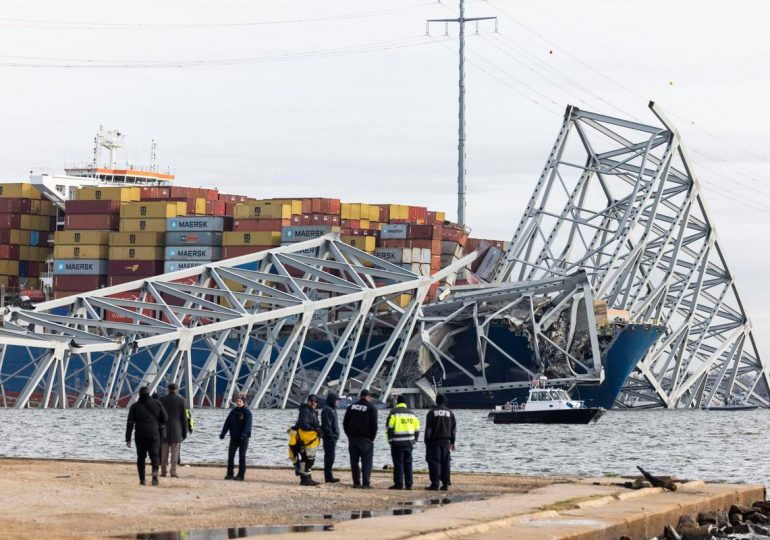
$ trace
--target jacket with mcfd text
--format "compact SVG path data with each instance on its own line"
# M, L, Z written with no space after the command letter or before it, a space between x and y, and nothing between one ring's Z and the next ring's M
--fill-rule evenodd
M365 399L362 398L347 409L343 421L343 425L344 431L348 437L364 437L372 441L375 439L378 427L377 422L378 415L377 410L374 406Z
M456 430L456 421L454 413L444 405L440 405L428 412L426 419L425 432L425 442L428 444L443 441L448 441L452 444L455 444Z

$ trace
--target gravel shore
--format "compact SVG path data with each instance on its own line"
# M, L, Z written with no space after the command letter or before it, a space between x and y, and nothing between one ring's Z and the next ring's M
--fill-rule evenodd
M349 471L339 471L340 484L322 484L317 487L300 487L292 469L285 468L251 468L244 482L224 481L224 467L206 466L184 466L179 469L180 478L162 478L160 487L139 486L134 464L56 460L0 459L0 538L89 538L157 531L209 528L328 523L352 512L370 510L376 512L399 507L410 501L418 503L437 495L422 489L428 483L426 474L415 474L415 491L388 491L392 478L390 471L375 471L372 478L373 490L353 490ZM453 474L453 485L446 495L458 498L489 498L508 493L519 493L565 479L495 474L459 474ZM323 517L330 514L334 515L331 521ZM323 475L316 472L315 477L319 480Z

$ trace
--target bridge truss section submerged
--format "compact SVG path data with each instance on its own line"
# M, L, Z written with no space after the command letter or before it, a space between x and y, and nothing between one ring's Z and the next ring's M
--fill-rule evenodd
M701 189L676 129L651 102L650 107L662 125L647 125L568 107L559 134L507 252L495 268L493 281L497 283L555 278L581 270L587 273L595 298L606 300L610 308L628 310L632 322L652 322L666 327L665 334L637 366L615 405L622 407L693 407L737 401L770 406L770 376L752 335L752 328L703 200Z
M251 407L284 407L298 404L307 394L323 391L354 392L366 387L384 401L390 393L429 287L466 265L474 257L470 255L430 277L419 276L348 245L330 236L40 304L33 309L6 308L0 329L0 396L7 407L108 407L125 405L133 400L139 387L148 386L152 392L171 381L180 385L180 391L193 406L228 406L235 394L246 393ZM23 388L14 394L8 390L11 382L23 380ZM13 371L8 368L11 350L15 356Z

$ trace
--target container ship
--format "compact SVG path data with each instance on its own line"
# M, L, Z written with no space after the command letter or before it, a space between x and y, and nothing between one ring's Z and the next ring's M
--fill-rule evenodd
M147 167L117 167L116 152L122 145L120 132L102 130L95 139L94 160L89 165L65 169L65 175L31 175L29 182L0 184L0 288L3 303L34 303L71 296L102 288L336 233L343 242L425 277L460 259L464 254L476 251L479 255L456 284L473 283L485 280L507 247L506 242L471 237L468 229L446 220L445 212L405 204L348 202L333 198L257 198L210 189L177 186L170 171L161 172L152 164ZM661 333L653 327L622 324L608 331L602 354L606 374L601 384L586 384L579 387L580 399L609 408L629 373ZM4 403L23 388L32 368L14 355L14 347L7 347L0 371ZM452 398L456 406L485 407L508 400L526 390L501 388L496 390L458 392ZM495 331L501 333L505 350L523 364L535 368L529 341L500 325ZM497 383L526 380L527 375L510 369L505 360L488 356L490 382ZM455 340L452 353L467 368L477 363L475 335L460 335ZM450 390L458 373L432 365L415 374L417 379L432 381L433 386ZM426 303L438 298L437 284L430 290ZM112 322L131 322L130 318L112 314ZM109 150L107 163L100 163L100 150ZM323 346L308 342L306 355ZM399 301L403 308L411 299L405 294ZM204 362L206 358L193 354L193 363ZM108 377L97 368L95 377ZM101 364L108 372L109 361Z

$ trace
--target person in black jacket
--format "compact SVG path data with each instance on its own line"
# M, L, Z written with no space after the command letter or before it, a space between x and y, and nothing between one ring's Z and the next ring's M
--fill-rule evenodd
M307 402L300 406L298 418L296 426L299 438L302 443L300 453L300 466L299 471L301 479L300 484L308 486L315 486L319 483L313 480L311 474L312 468L315 462L315 458L322 434L321 424L319 422L316 410L317 406L317 396L312 394L307 397Z
M370 402L371 398L368 389L363 389L360 393L360 400L348 407L343 420L343 428L348 437L352 476L354 488L371 488L370 482L373 460L373 444L377 433L378 415L377 410Z
M159 452L162 429L167 421L167 414L160 402L151 398L149 388L145 386L139 389L139 400L130 407L127 422L125 439L127 447L131 448L131 437L134 430L137 456L137 467L140 484L145 486L145 468L146 458L149 453L152 470L152 486L158 486Z
M456 426L456 418L446 405L446 397L440 394L436 398L436 407L427 413L425 429L426 459L429 468L430 485L424 489L435 491L440 489L446 491L451 483L451 453L455 449ZM439 488L439 481L442 486Z
M251 412L245 405L245 396L239 396L236 400L236 407L231 410L226 419L220 435L220 439L224 439L228 431L230 435L227 470L225 480L234 480L243 481L245 476L246 464L246 453L252 428L252 416ZM238 474L234 476L234 458L236 450L238 450L239 456L239 463Z
M330 483L336 483L340 480L334 477L332 471L336 455L336 445L340 435L338 423L337 408L339 400L337 394L332 392L327 395L326 403L321 412L321 422L323 437L322 439L324 452L324 472L325 482Z
M161 476L165 477L167 473L168 461L170 456L171 460L170 473L171 477L177 478L177 464L179 460L181 442L186 439L188 424L186 414L186 404L185 399L178 395L178 387L174 382L168 385L168 394L159 399L168 416L168 422L166 428L166 436L162 442L161 451Z

